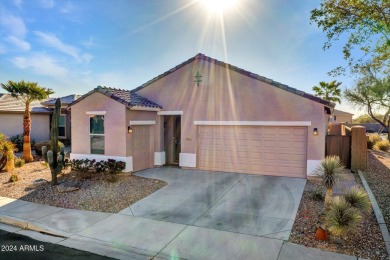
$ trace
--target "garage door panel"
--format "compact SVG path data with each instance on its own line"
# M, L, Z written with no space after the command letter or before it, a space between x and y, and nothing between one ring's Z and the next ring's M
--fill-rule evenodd
M283 176L302 177L306 177L306 133L307 131L305 127L286 127L252 126L204 126L199 127L199 155L198 164L200 169L209 170L233 172L239 172Z

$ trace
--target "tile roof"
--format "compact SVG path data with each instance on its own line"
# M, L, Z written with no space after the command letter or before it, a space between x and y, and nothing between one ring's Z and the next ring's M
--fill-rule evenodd
M24 112L25 108L25 106L24 102L11 96L10 94L0 94L0 112ZM43 106L42 106L40 101L33 101L30 105L30 112L33 113L52 113L52 109L49 109Z
M69 105L71 103L78 99L81 95L72 94L72 95L65 96L60 98L61 100L61 104ZM48 106L55 105L57 98L51 98L47 100L43 102L42 101L42 105Z
M196 56L191 58L186 61L163 73L133 90L131 91L137 91L170 74L175 71L196 60L203 60L211 62L239 73L252 78L269 84L273 86L314 101L333 108L335 104L329 101L322 99L311 94L306 93L297 89L290 87L289 86L273 80L259 75L240 68L224 62L209 57L203 54L199 53Z
M71 106L77 103L93 93L97 92L107 96L125 105L130 108L135 107L143 108L148 109L148 108L157 109L161 109L162 107L155 103L141 96L133 91L106 87L99 86L94 89L73 102L68 106Z

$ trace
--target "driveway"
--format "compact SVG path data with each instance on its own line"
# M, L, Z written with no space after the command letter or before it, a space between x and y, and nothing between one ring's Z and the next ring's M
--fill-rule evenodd
M228 231L243 234L259 236L284 240L288 240L295 218L306 181L305 179L283 177L263 176L244 174L214 172L187 170L171 167L149 169L140 172L135 175L150 178L154 178L166 181L168 185L149 196L133 204L119 213L144 218L217 230Z

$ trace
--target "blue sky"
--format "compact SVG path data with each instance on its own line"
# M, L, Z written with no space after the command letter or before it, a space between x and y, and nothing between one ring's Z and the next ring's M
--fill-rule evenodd
M222 21L220 13L209 11L202 0L73 0L1 0L0 5L0 82L24 80L38 82L41 86L51 88L56 92L55 97L74 93L84 94L98 85L102 85L125 89L133 89L200 52L207 55L312 94L311 88L320 81L329 81L334 79L343 82L342 87L353 87L354 79L347 77L330 78L326 73L344 63L341 49L343 42L335 44L330 50L325 51L321 48L326 39L322 31L309 21L310 11L319 5L320 0L241 0L236 7L223 12ZM345 102L337 108L350 112L359 113Z

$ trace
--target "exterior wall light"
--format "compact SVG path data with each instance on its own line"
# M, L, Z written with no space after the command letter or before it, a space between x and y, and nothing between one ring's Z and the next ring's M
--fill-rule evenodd
M132 133L133 131L132 127L130 126L128 126L128 133Z
M319 129L315 128L313 130L313 135L316 136L318 135L318 130Z

